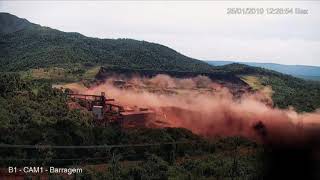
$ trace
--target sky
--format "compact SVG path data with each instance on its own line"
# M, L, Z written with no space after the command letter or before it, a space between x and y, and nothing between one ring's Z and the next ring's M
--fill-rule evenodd
M158 43L165 45L187 56L202 60L220 60L287 64L320 65L320 2L314 1L243 1L239 2L221 1L109 1L33 1L26 0L22 1L6 1L0 0L0 11L10 13L34 23L68 32L78 32L89 37L108 38L128 38ZM293 8L308 9L308 15L295 14L287 15L233 15L227 14L227 8Z

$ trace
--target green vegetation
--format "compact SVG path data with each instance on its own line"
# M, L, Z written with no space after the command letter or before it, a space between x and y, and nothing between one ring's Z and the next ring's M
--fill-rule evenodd
M277 76L267 76L261 77L262 84L265 85L271 86L274 92L273 97L274 104L280 108L286 108L290 106L294 107L297 111L303 112L301 111L309 112L313 111L320 107L320 83L318 82L307 81L289 76L283 75Z
M320 81L320 76L305 76L299 75L301 76L297 76L297 77L308 80L313 81Z
M97 67L92 67L90 68L84 73L83 78L84 79L90 80L95 78L95 77L98 73L101 67L99 66L95 66Z
M254 76L250 76L250 79L246 75L245 81L252 87L256 90L260 89L265 86L270 86L274 92L272 98L276 107L283 108L288 108L289 106L294 107L297 111L302 112L312 112L320 107L320 83L316 82L301 80L303 79L294 78L290 76L282 75L274 76L276 75L268 76L263 76L258 75Z
M272 97L275 105L280 108L287 108L290 106L294 107L297 111L302 112L310 112L315 110L320 107L320 83L315 81L308 81L293 77L289 75L282 74L277 72L260 68L256 68L248 66L237 64L226 65L228 66L232 66L232 69L238 71L236 72L242 75L251 75L249 76L243 76L245 81L250 85L251 85L255 88L261 88L261 86L269 86L273 88L274 93Z
M55 67L47 67L49 68L44 68L30 69L26 71L22 71L20 72L21 76L23 79L32 80L47 80L51 82L60 82L58 83L67 82L77 82L81 80L86 80L90 81L95 79L95 75L99 72L100 67L93 67L87 68L79 67L75 67L67 69L63 68Z
M220 70L225 70L225 72L233 74L239 76L254 89L260 89L264 86L270 86L274 92L272 98L276 107L283 108L287 108L290 106L294 107L297 111L302 112L310 112L315 110L320 107L320 83L316 81L308 81L293 77L289 75L285 75L274 71L238 64L232 64L224 66L219 66Z
M217 179L263 179L263 158L257 153L252 153L244 154L240 156L238 151L231 152L227 155L223 152L218 152L195 158L188 156L179 159L172 164L170 162L164 161L161 157L154 155L146 155L144 162L137 162L133 164L123 163L119 162L119 160L115 158L110 161L110 165L97 172L93 167L86 169L85 174L81 176L86 179L164 179Z
M53 66L67 68L72 68L79 65L87 67L106 65L135 68L142 68L162 70L163 69L191 71L210 71L211 66L204 62L187 57L165 46L153 43L128 39L99 39L86 37L78 33L67 33L46 27L30 23L29 25L19 30L11 33L0 33L0 65L1 63L0 71L23 71L36 68L53 67ZM0 17L6 15L5 13L1 13ZM21 19L15 17L17 22Z

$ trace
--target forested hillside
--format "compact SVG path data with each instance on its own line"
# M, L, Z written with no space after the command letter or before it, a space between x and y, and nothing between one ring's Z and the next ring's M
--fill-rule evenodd
M283 108L287 108L290 106L294 108L300 112L304 111L308 112L313 111L320 108L320 82L308 81L301 79L295 77L270 70L259 68L249 66L240 64L230 64L224 66L216 67L229 73L234 74L238 76L252 76L256 77L259 82L262 86L268 86L272 87L273 93L272 98L276 107Z
M34 24L26 25L15 29L14 33L11 26L7 28L5 20L10 18L10 25L20 24L21 19L6 13L0 13L0 24L4 24L1 28L0 32L8 32L0 34L0 55L1 71L11 71L26 70L29 68L46 67L54 65L64 67L72 66L72 64L95 65L115 65L125 67L155 69L165 69L191 71L210 71L210 66L204 62L187 57L165 46L153 43L128 39L99 39L86 37L78 33L68 33ZM5 29L12 29L10 31Z
M31 23L25 19L19 18L8 13L0 13L0 33L5 34L16 32L23 29L27 28L27 27L32 25L32 23Z
M7 13L0 13L0 71L5 72L13 71L21 73L23 78L34 80L44 79L53 82L65 81L66 82L79 81L84 79L93 78L98 74L100 67L119 69L126 69L151 73L166 73L175 75L200 74L226 81L235 82L239 82L242 76L248 75L252 76L256 76L263 85L272 87L274 91L273 99L277 107L286 108L291 105L300 111L313 111L320 107L320 83L306 81L266 69L237 64L231 64L223 66L213 66L201 61L187 57L165 46L153 43L128 39L102 39L86 37L78 33L68 33L35 24Z

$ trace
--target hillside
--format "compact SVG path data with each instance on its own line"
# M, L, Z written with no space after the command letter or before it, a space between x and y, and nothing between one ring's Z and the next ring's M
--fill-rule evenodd
M238 63L243 64L255 67L259 67L267 69L276 71L282 73L292 75L296 77L297 77L310 80L320 80L320 67L316 66L295 65L287 65L271 63L264 63L244 62L240 62ZM216 66L221 66L234 63L236 63L232 61L206 61L210 64Z
M31 23L25 19L22 19L12 15L8 13L0 13L0 33L2 34L6 34L16 32L20 30L24 29L32 25L32 23Z
M0 34L0 62L1 64L0 71L15 71L26 70L30 68L47 67L52 66L69 67L78 64L89 66L97 65L112 66L119 66L136 68L159 69L165 69L191 71L210 71L210 66L204 62L187 57L165 46L153 43L128 39L104 39L90 38L77 33L68 33L34 24L27 23L26 20L15 17L6 13L0 13L0 21L1 27L0 32L7 32Z
M30 80L43 80L51 82L74 82L89 79L94 79L102 69L114 69L151 74L164 73L179 77L188 76L193 76L199 74L205 75L223 82L235 83L242 84L244 76L254 76L257 81L264 86L271 86L275 91L273 97L276 106L283 108L293 106L300 111L312 111L320 107L320 84L318 83L305 81L270 70L238 64L230 64L223 66L211 66L205 62L187 57L163 45L129 39L102 39L86 37L78 33L68 33L35 24L7 13L0 13L0 72L19 72L23 78Z

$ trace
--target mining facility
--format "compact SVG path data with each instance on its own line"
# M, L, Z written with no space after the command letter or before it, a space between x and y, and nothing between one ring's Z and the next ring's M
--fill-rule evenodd
M100 95L90 95L84 94L68 93L67 95L71 102L75 102L79 105L73 107L70 102L69 106L70 108L77 109L85 109L93 114L94 118L94 124L101 126L115 125L119 125L122 127L143 127L151 123L150 119L151 120L155 118L155 113L154 111L144 107L125 107L115 102L115 100L107 98L105 92L102 91Z

